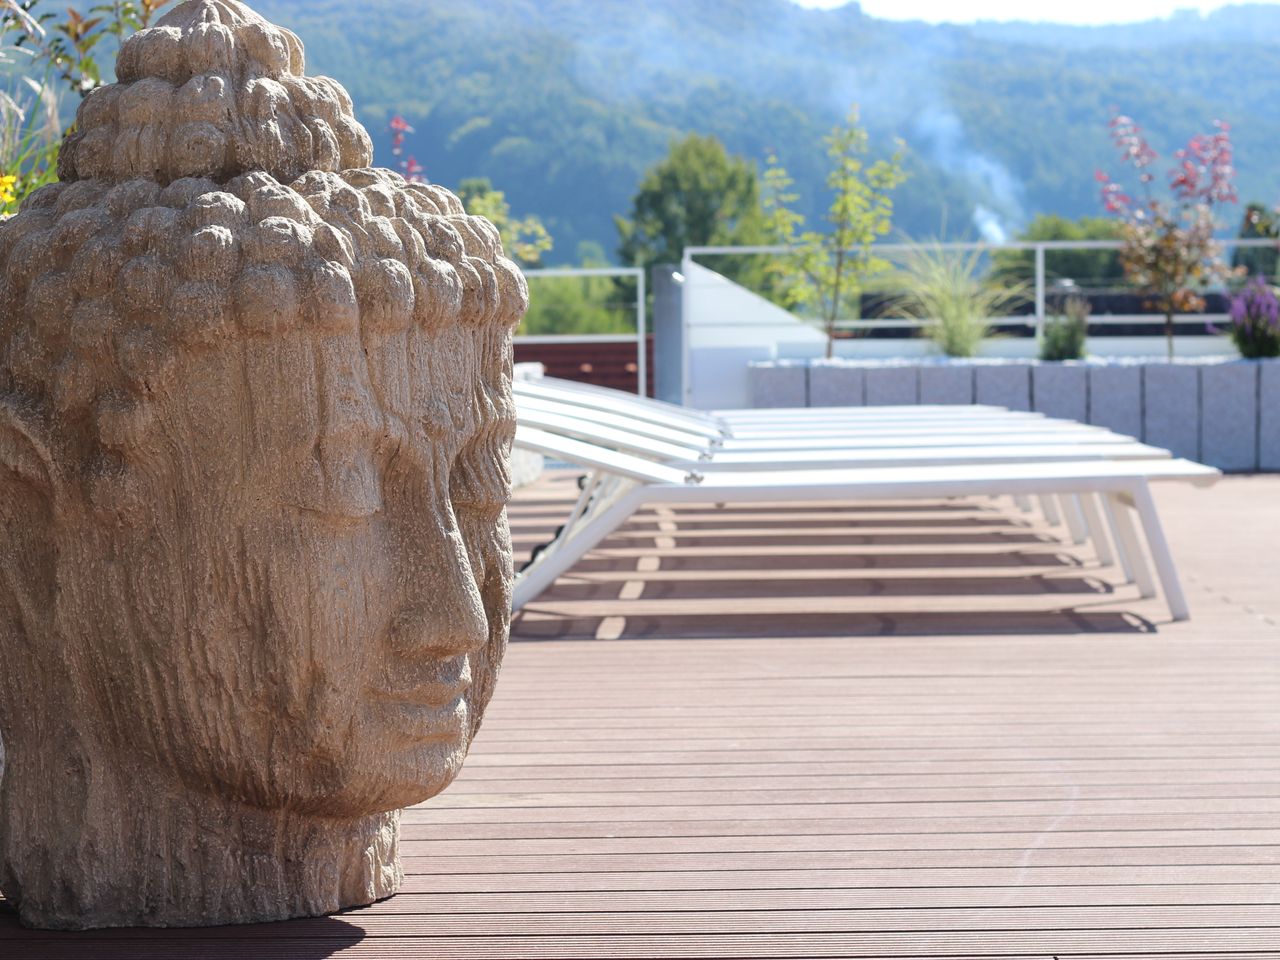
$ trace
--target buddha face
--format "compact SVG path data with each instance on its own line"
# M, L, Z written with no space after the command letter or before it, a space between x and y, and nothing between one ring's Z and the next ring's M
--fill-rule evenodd
M431 333L418 327L383 337L356 329L245 338L213 352L179 358L175 388L122 417L145 417L146 442L125 462L101 465L97 501L135 504L128 518L86 504L57 528L59 610L101 612L92 621L60 615L57 631L109 737L122 752L173 773L190 787L260 807L355 816L407 806L440 792L457 772L490 691L509 623L506 447L512 433L503 330L458 325Z

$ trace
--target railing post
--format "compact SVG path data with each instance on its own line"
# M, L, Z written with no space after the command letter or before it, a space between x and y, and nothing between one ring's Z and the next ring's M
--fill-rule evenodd
M636 273L637 279L638 302L637 313L638 341L638 359L637 363L638 377L638 395L642 397L647 396L647 369L648 365L647 352L647 301L646 272L644 268L639 268Z
M691 253L687 249L682 253L681 272L684 281L680 284L681 307L681 405L688 407L692 398L690 342L690 305L691 267L693 260Z
M1045 245L1037 244L1035 248L1035 337L1038 344L1043 341L1046 316L1046 288Z

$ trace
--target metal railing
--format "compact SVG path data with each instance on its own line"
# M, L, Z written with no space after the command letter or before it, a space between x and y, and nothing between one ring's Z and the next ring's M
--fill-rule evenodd
M1124 247L1121 241L1096 240L1092 241L1023 241L995 244L978 241L956 241L932 243L877 243L871 248L876 255L892 256L924 247L948 251L993 253L1003 251L1032 251L1034 259L1034 314L1027 317L992 318L992 326L1018 326L1034 323L1036 337L1041 339L1047 318L1048 290L1046 255L1052 251L1084 251L1119 250ZM796 248L780 245L754 246L693 246L685 248L682 259L682 271L686 276L696 256L755 255L779 256L794 252ZM923 329L929 321L907 318L870 318L858 317L840 321L836 326L841 329ZM1090 318L1090 325L1125 324L1163 324L1163 317L1141 314ZM1245 249L1280 249L1280 240L1263 239L1225 239L1220 241L1224 250ZM1180 315L1174 319L1216 321L1225 320L1225 314L1207 315Z
M630 278L635 280L637 288L636 313L636 334L554 334L518 335L515 339L517 343L541 344L564 343L613 343L635 341L637 352L637 393L643 397L647 391L648 358L647 345L648 330L646 272L640 268L548 268L523 270L526 279L535 281L542 278Z

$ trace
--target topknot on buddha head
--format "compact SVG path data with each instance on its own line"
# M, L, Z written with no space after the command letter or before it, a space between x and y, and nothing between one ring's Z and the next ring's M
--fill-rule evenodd
M248 172L264 171L287 183L310 171L332 172L370 166L374 149L367 131L355 120L351 98L336 80L304 77L304 50L294 33L271 24L237 0L186 0L151 27L124 41L117 62L118 83L94 90L80 105L75 132L63 146L58 171L63 181L150 179L163 185L188 176L223 182Z

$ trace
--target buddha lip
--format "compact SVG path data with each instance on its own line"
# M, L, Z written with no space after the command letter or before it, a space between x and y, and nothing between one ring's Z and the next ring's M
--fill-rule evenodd
M465 737L466 721L469 709L463 693L442 704L431 704L380 695L376 699L376 715L400 738L410 742L456 743L459 738Z
M431 683L391 690L385 689L371 689L371 693L379 700L387 703L406 707L439 710L453 705L463 698L472 685L468 681L449 684Z

